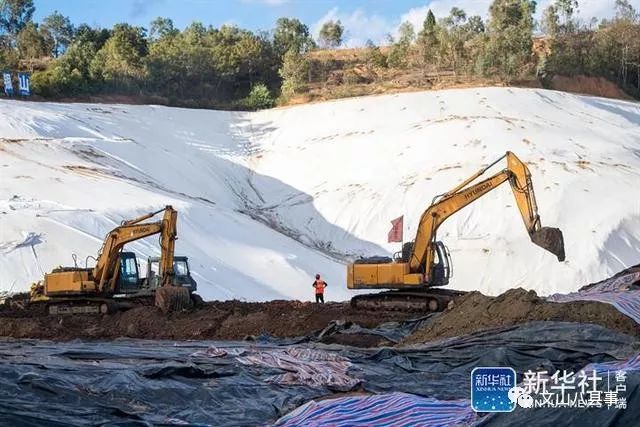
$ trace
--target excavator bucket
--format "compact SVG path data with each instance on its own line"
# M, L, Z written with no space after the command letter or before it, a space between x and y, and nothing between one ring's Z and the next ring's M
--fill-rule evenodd
M551 227L542 227L531 234L531 239L533 243L552 253L557 256L559 262L565 261L565 256L564 241L562 232L560 229Z
M164 286L157 289L155 293L155 306L160 308L165 313L180 311L191 308L192 306L192 302L190 293L188 289L178 286Z

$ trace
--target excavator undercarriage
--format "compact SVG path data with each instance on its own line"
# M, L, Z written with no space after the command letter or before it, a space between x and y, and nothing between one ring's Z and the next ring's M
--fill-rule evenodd
M465 292L445 289L436 289L425 287L412 290L391 290L382 292L375 294L369 294L357 295L351 299L351 305L353 308L373 311L400 311L435 312L442 311L448 307L457 297L462 296Z

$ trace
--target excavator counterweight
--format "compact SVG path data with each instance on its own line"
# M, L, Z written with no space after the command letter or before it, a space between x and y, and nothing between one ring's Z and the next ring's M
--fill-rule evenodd
M538 211L530 172L527 166L510 151L468 178L448 192L435 197L432 203L421 216L415 239L410 247L393 260L380 257L359 260L347 266L347 284L349 289L390 289L391 291L368 295L358 295L351 300L354 306L383 307L385 301L391 302L392 308L413 307L422 307L430 311L438 311L444 309L450 300L455 296L455 292L441 290L437 293L429 289L434 287L447 285L452 274L452 264L448 250L444 244L436 239L437 230L446 219L504 183L509 182L524 224L532 242L553 254L562 262L565 258L564 241L562 233L558 228L542 227ZM486 171L506 157L508 167L490 177L475 183Z

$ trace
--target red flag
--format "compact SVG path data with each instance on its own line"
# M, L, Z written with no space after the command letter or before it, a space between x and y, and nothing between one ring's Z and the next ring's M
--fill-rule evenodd
M392 229L388 232L388 242L403 242L403 216L395 219L391 221L392 225Z

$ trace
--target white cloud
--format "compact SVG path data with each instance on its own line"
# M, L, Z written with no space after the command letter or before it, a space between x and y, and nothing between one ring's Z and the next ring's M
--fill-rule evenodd
M581 19L588 22L592 17L601 18L611 18L615 13L615 0L578 0L579 7L577 13ZM537 13L539 18L541 15L543 10L547 8L554 0L543 0L538 2ZM640 0L630 0L629 2L636 10L640 10Z
M394 30L394 23L379 15L370 15L361 9L350 12L341 12L337 7L330 10L311 27L312 34L317 38L322 24L330 20L340 20L345 28L345 33L343 36L343 47L356 47L365 45L366 41L369 39L378 44L385 42L386 35Z
M433 0L422 6L414 7L397 17L386 17L375 14L371 14L362 9L357 9L353 11L343 11L336 7L331 9L311 27L312 33L317 37L322 24L329 20L340 20L345 27L344 46L349 47L363 46L369 38L376 43L385 43L387 34L397 35L400 24L408 20L418 33L430 8L438 19L446 17L453 6L458 7L464 10L468 16L477 15L487 19L489 7L493 0ZM578 16L585 21L589 21L591 17L606 18L613 16L615 0L579 0ZM540 18L544 9L555 0L539 0L536 9L536 18ZM640 11L640 0L630 0L631 4ZM286 0L250 0L255 1L288 1Z
M491 0L435 0L423 6L410 9L399 18L400 23L407 21L413 25L416 32L421 28L425 19L429 9L431 9L437 19L448 16L452 7L457 7L463 9L468 16L478 15L484 18L486 17Z

